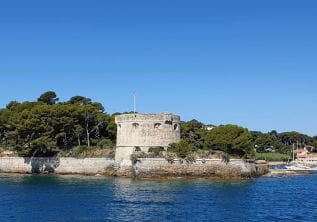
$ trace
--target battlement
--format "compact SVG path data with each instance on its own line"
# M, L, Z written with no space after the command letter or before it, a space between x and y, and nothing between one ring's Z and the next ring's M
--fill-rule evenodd
M115 122L118 124L125 122L161 122L170 121L175 123L179 123L180 121L180 116L174 115L172 113L168 113L167 112L158 114L148 113L141 113L129 114L125 114L119 115L115 117Z

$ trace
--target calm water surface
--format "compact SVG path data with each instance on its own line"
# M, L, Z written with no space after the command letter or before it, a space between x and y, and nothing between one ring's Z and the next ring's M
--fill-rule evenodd
M283 177L264 177L250 180L232 181L219 181L203 179L144 180L120 178L73 176L0 174L0 221L113 221L240 221L317 221L317 174L312 175Z

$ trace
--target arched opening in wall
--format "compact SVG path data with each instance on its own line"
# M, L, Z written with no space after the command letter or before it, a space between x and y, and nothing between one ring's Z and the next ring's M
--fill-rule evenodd
M167 121L166 119L165 124L172 125L172 121L168 120Z
M118 124L118 127L121 128L121 124Z
M161 125L161 123L155 123L154 126L155 129L159 128Z
M174 124L174 130L177 130L179 126L177 125L179 124Z
M141 150L142 149L138 146L136 146L134 150L136 152L140 152Z
M132 123L132 124L134 128L138 128L139 126L139 124L137 123Z

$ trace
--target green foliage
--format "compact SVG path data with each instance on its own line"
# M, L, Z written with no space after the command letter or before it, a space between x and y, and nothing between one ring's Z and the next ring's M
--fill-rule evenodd
M285 154L273 152L269 152L271 153L256 153L255 155L255 159L258 160L277 161L290 161L292 158L291 154Z
M27 147L21 148L20 146L18 152L19 156L22 156L27 157L25 156L32 157L47 157L54 156L55 154L53 150L55 147L55 145L53 141L47 136L43 136L34 140L31 142L29 147Z
M41 97L38 98L38 102L42 102L48 104L48 105L52 105L56 103L59 99L57 97L56 93L52 91L48 91L46 92L39 96Z
M252 156L254 150L251 141L251 135L247 129L234 125L221 125L216 127L208 132L205 139L208 148L214 150L220 150L226 153L240 156L241 157L247 157Z
M230 162L230 155L227 153L223 153L221 158L224 163L227 164Z
M177 155L175 153L171 152L167 152L165 156L165 158L169 163L173 163L174 161L177 157Z
M86 145L82 145L77 147L76 147L73 149L72 156L75 157L79 158L80 157L82 158L87 156L87 151L88 153L89 149Z
M75 97L71 97L71 99L66 103L74 104L87 105L92 103L92 100L89 98L88 98L81 96L73 96Z
M115 122L115 116L122 113L117 113L110 115L105 113L105 109L102 104L83 96L77 96L71 97L67 102L59 102L56 93L52 91L48 91L39 96L38 101L26 101L22 102L14 101L9 102L7 106L0 110L0 146L14 149L21 156L49 156L56 155L57 151L63 154L83 157L97 155L97 156L114 155L114 148L116 141L116 136L117 128ZM250 132L246 129L235 125L223 125L216 127L211 130L207 130L206 125L194 119L187 122L181 122L180 126L181 132L181 142L169 145L167 155L172 159L174 154L179 158L186 158L191 159L194 155L204 157L216 156L212 152L219 152L220 159L223 153L228 155L249 158L253 158L255 148L257 152L266 152L269 158L283 158L291 153L293 143L299 143L301 147L308 145L317 146L317 137L311 137L307 135L296 132L287 132L279 133L274 130L268 133L254 132ZM153 157L162 156L163 152L162 148L149 148L148 157Z
M293 131L291 132L284 132L277 135L279 139L282 143L290 145L293 143L297 143L309 145L313 145L314 141L314 138L310 137L307 135L303 134Z
M113 158L114 156L114 150L112 149L101 149L97 147L89 147L86 145L83 145L75 147L73 149L68 152L60 152L59 155L61 157L65 157L63 156L70 157L81 158L96 157Z
M265 133L255 132L251 132L253 141L255 147L258 152L269 152L273 150L280 150L281 152L289 147L288 146L288 145L281 142L278 137L277 133L273 134L271 133L263 134Z
M187 155L185 159L187 163L192 163L196 161L196 157L195 153L191 153L187 154Z
M40 96L37 102L30 102L28 101L20 103L16 101L10 102L4 109L0 109L0 145L7 147L15 147L20 155L25 156L44 155L42 156L52 155L52 149L65 150L67 151L76 146L87 145L88 147L92 145L99 145L100 147L111 146L115 145L116 129L113 116L104 113L104 107L99 103L93 102L88 98L79 96L73 97L67 103L56 103L58 99L55 92L49 91Z
M205 143L204 139L207 132L204 128L204 124L194 119L187 122L183 122L180 124L181 130L181 138L190 144L194 150L204 149L205 145Z
M172 152L176 154L179 158L186 158L193 150L192 146L185 140L181 140L180 142L176 143L171 143L167 149L168 152Z
M113 149L114 147L113 141L112 141L109 139L103 139L101 140L97 143L97 146L100 148L108 148Z
M148 157L146 153L142 151L140 152L134 152L130 157L131 161L134 163L136 163L137 162L139 158L146 158Z
M150 153L152 153L154 157L159 157L162 152L164 151L164 147L150 147L148 151Z

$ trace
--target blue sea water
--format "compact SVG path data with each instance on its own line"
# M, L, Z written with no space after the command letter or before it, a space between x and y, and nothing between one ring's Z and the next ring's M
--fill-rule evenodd
M259 221L317 221L317 174L283 177L264 177L247 180L238 180L228 181L204 179L172 179L166 180L160 179L137 179L102 177L47 175L30 175L0 174L0 222L13 221L149 221L153 222L160 221Z

